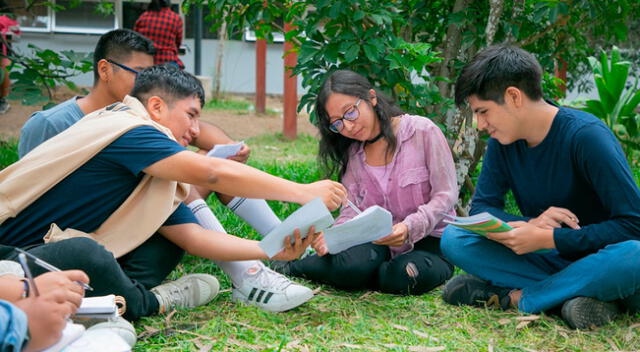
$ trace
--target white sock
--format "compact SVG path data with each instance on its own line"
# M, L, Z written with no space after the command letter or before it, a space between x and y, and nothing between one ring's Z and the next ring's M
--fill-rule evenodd
M206 203L203 199L196 199L187 205L194 215L198 221L201 226L206 229L226 233L225 229Z
M227 233L215 215L203 199L197 199L187 205L203 228L220 232ZM260 262L255 260L243 261L216 261L215 262L223 271L226 274L230 277L233 282L240 282L242 279L242 274L253 265Z
M265 200L235 197L226 206L252 226L256 231L264 237L274 228L281 223L281 221L269 206Z

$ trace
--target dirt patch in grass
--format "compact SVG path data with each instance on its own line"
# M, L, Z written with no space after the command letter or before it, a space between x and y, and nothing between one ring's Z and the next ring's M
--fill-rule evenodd
M263 115L258 115L254 113L246 111L246 112L223 110L204 110L201 118L202 120L213 123L221 128L234 139L241 140L251 137L263 134L273 134L278 132L282 132L283 125L282 108L282 101L278 98L268 98L267 107L270 113ZM13 138L18 138L20 133L20 129L33 112L40 110L40 106L23 106L17 101L10 101L11 108L6 114L0 115L0 139ZM308 115L300 114L297 120L297 130L299 134L306 134L314 136L317 134L317 130L309 121ZM60 93L56 97L59 102L69 99L72 95L68 93ZM237 99L252 99L252 97L237 97L231 97Z

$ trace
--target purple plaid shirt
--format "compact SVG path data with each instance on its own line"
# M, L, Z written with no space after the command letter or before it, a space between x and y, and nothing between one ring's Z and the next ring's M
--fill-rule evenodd
M348 198L362 210L374 205L378 205L390 211L393 217L393 223L405 222L409 230L409 243L399 247L390 247L392 256L411 251L414 243L428 235L440 237L446 224L442 222L444 213L455 215L454 207L459 196L453 159L443 132L430 120L421 116L403 115L396 134L398 144L392 161L388 164L390 168L388 188L385 194L374 177L366 169L364 147L363 143L355 144L350 148L348 166L341 181L349 192ZM335 224L343 223L356 215L354 211L348 207L343 207Z

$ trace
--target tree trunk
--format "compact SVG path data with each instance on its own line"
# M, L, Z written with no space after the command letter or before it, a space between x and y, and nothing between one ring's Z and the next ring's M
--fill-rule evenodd
M451 72L450 66L452 65L455 59L459 54L461 46L462 32L458 25L452 23L448 25L446 36L445 45L443 52L443 60L440 65L437 75L438 76L450 78ZM451 83L443 81L437 83L442 97L449 97L451 93ZM472 0L456 0L452 10L452 13L460 12L470 4ZM448 116L437 122L444 123L448 126L451 126L452 116ZM439 110L440 106L435 108Z
M223 19L227 16L223 16L222 23L218 31L218 42L216 64L214 85L213 100L219 100L222 98L221 94L221 86L222 66L224 54L224 49L227 38L227 22Z
M494 37L499 25L504 6L504 0L490 0L490 13L488 18L487 25L485 31L486 45L489 46L493 43Z

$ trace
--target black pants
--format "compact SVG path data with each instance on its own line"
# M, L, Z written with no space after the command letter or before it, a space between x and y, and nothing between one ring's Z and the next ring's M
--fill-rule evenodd
M101 296L111 294L123 296L127 304L127 309L123 317L129 320L136 320L142 317L157 314L159 308L157 299L150 289L160 284L175 267L183 257L184 251L161 235L155 234L138 248L116 260L111 252L107 251L103 246L88 238L75 238L53 243L40 245L27 251L63 270L79 269L85 272L89 277L93 291L86 291L85 296ZM17 254L12 247L0 246L0 259L16 260ZM31 271L36 276L47 271L28 260Z
M356 246L335 255L327 255L320 257L315 255L289 263L287 271L292 275L331 285L339 289L352 290L372 289L388 293L408 295L419 295L427 292L442 284L452 276L453 266L441 256L439 246L440 238L426 237L415 244L414 250L391 259L389 247L369 243Z

